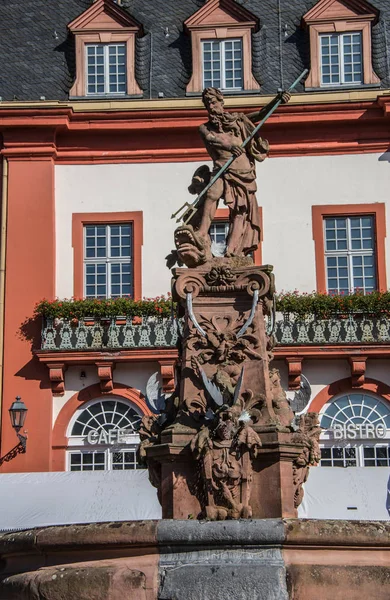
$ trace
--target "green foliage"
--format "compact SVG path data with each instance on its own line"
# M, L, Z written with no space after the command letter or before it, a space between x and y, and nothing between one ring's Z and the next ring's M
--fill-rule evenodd
M377 316L381 314L390 315L390 292L373 292L369 294L364 294L360 292L346 295L333 295L314 292L309 294L296 291L278 294L276 300L277 311L294 315L302 318L308 315L313 315L319 318L326 319L336 315L340 317L346 316L350 314L363 314L371 316Z
M125 297L113 299L68 299L51 301L44 299L37 303L34 310L34 316L42 316L48 318L78 319L87 317L97 319L112 317L126 316L139 317L146 316L169 317L172 309L172 299L161 296L154 298L148 298L136 301L129 297Z
M335 316L342 317L351 314L363 314L371 316L377 316L381 314L390 315L390 292L374 292L365 295L359 292L346 295L332 295L317 293L301 293L296 291L277 294L276 299L276 311L302 318L309 315L325 319ZM135 301L130 298L100 299L70 299L49 301L44 299L36 304L33 316L41 316L52 318L78 319L87 317L97 319L124 316L140 317L145 316L169 317L172 309L172 301L169 294L167 298L163 296Z

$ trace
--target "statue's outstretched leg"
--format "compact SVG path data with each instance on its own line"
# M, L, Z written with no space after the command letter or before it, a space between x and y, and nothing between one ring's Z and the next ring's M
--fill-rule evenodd
M241 253L242 242L242 238L246 222L246 213L238 213L234 215L227 242L226 256L233 256L237 255Z

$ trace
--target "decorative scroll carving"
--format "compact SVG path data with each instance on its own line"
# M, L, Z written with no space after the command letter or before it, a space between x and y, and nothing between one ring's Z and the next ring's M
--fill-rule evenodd
M206 274L205 279L206 283L211 287L219 287L223 288L226 286L234 284L237 278L237 274L233 272L232 268L229 265L213 266L210 271Z
M299 427L293 437L293 441L304 446L302 451L293 463L294 504L296 508L301 504L304 494L303 485L307 480L309 473L309 467L317 465L321 458L321 454L319 444L319 440L321 432L321 427L319 426L318 413L312 412L300 416Z
M359 387L364 385L365 379L366 365L367 357L357 356L350 356L349 360L351 368L351 373L352 387Z
M172 393L175 388L175 361L167 361L159 360L160 370L161 370L162 388L164 393Z
M97 362L96 365L98 371L98 375L100 382L100 386L102 393L107 393L113 390L113 370L116 365L112 362L103 362L101 363Z
M289 390L299 390L301 385L302 363L302 358L296 357L287 357L286 360L288 367L288 382Z
M64 374L66 367L64 363L57 363L49 365L49 379L50 379L53 396L60 396L64 395L65 389L65 385Z

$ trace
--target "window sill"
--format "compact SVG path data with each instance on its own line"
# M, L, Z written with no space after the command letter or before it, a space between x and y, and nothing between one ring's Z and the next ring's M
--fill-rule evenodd
M98 95L94 96L90 95L80 96L75 96L69 95L69 100L92 101L114 100L118 100L137 99L143 98L143 94L126 95L120 94L108 94L104 95Z
M353 85L345 84L325 86L315 87L306 87L304 92L329 92L331 93L343 91L351 91L371 89L376 89L381 87L381 83L377 83L373 84L357 84Z

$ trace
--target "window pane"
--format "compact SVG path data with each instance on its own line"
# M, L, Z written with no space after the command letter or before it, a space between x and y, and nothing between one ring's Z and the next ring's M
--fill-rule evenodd
M133 295L133 281L132 262L133 244L132 223L123 223L112 225L87 225L84 229L84 239L85 289L84 293L87 298Z
M221 71L221 41L202 41L203 55L203 81L204 87L221 87L220 75Z
M358 216L346 217L325 217L324 222L324 231L328 292L333 293L345 293L358 290L367 293L375 290L377 286L376 273L376 263L374 253L374 225L373 216Z
M87 68L87 85L86 94L93 94L124 93L126 90L126 44L86 44Z

